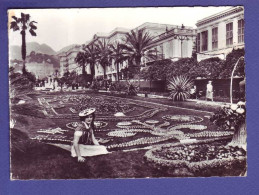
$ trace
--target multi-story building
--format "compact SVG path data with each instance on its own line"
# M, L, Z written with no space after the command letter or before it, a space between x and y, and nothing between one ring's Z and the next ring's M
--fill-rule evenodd
M191 57L193 52L193 48L195 44L196 36L196 31L192 27L184 26L185 25L180 26L164 24L146 23L136 28L137 29L142 29L147 32L152 36L154 37L153 41L152 42L149 46L150 49L155 49L156 52L162 56L163 59L168 59L177 60L180 58Z
M238 6L239 7L234 7L218 13L202 19L198 21L196 25L197 27L197 57L198 61L209 58L214 57L218 57L225 60L227 54L231 52L234 49L240 48L244 48L244 7Z
M129 29L121 28L115 28L114 30L109 33L105 34L106 33L96 33L91 41L87 42L86 45L90 45L95 43L99 40L103 42L104 41L108 44L115 44L113 43L118 42L122 43L125 38L125 35L130 31ZM112 60L112 62L110 66L106 66L106 72L107 78L112 80L113 81L117 80L117 68L114 62L114 60ZM101 77L103 77L103 73L104 71L102 66L98 63L96 63L95 68L95 76L96 78ZM127 63L125 62L121 64L119 64L119 71L120 73L121 69L125 67ZM89 64L87 67L87 71L91 73Z
M191 27L180 26L165 24L149 23L145 23L132 30L142 30L149 33L154 39L153 40L149 47L151 49L155 49L159 55L159 59L167 59L178 60L179 58L190 57L192 56L193 49L195 44L196 36L195 30ZM125 39L125 35L131 30L120 28L116 28L111 32L107 34L102 33L98 33L94 35L93 39L86 44L91 44L96 43L97 40L105 41L111 44L117 42L123 42ZM113 61L111 65L106 67L107 78L113 81L117 80L117 69ZM103 77L103 67L97 63L95 67L95 77ZM127 66L127 62L125 62L119 66L119 71ZM143 60L142 61L143 64L147 63L147 61ZM87 70L90 71L89 65Z
M82 47L81 45L77 45L66 51L62 52L58 54L58 56L60 60L60 74L61 76L66 72L68 71L69 72L75 71L77 74L81 74L82 70L82 68L75 62L75 58L76 58L78 52L82 51Z

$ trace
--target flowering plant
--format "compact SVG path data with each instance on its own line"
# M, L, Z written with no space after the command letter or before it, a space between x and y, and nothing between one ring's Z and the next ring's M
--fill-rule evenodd
M219 128L223 128L223 130L232 129L237 129L241 124L245 123L246 115L246 107L245 102L241 102L241 101L236 104L228 105L223 106L220 110L215 113L214 114L210 119L210 121L217 125Z

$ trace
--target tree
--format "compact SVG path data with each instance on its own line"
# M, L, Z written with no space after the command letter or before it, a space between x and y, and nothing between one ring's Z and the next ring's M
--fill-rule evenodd
M103 69L103 75L105 80L106 78L107 79L106 71L106 67L111 64L111 53L110 46L108 42L105 41L107 40L98 40L96 45L97 55L97 60L102 67ZM106 80L105 81L105 87L107 91L107 84Z
M170 59L163 59L165 60L160 60L152 62L147 64L147 66L142 69L140 74L141 78L148 80L150 80L150 90L151 88L151 84L152 80L163 80L166 84L168 71L172 63Z
M170 62L172 63L168 65L166 72L167 72L166 74L167 78L173 78L173 77L182 75L189 76L193 76L190 73L194 66L196 69L196 64L197 64L195 59L191 58L182 58L177 61L173 62Z
M12 16L12 17L14 21L11 22L10 29L13 29L13 31L17 31L20 30L20 34L22 35L22 44L21 51L23 62L23 68L22 70L24 75L26 72L25 62L26 58L26 32L29 28L29 31L32 36L36 36L35 30L38 28L34 24L38 22L32 21L30 21L30 15L28 14L21 13L21 17L19 18L15 17L17 16Z
M80 52L82 51L78 52L76 58L74 59L77 64L78 62L79 67L82 67L82 75L86 75L87 74L86 71L86 67L87 57L85 52Z
M167 76L168 72L169 69L172 63L173 62L169 59L163 59L165 60L160 60L149 63L147 65L143 70L143 72L141 71L142 72L141 75L142 78L146 79L150 78L151 75L154 75L151 77L155 80L162 80L166 81Z
M97 61L97 56L98 58L97 54L96 45L94 44L90 44L92 45L88 45L83 48L83 49L85 52L86 62L90 64L90 68L92 77L91 82L91 84L93 80L95 75L95 65Z
M220 74L221 74L225 67L224 66L225 61L218 58L219 57L213 57L215 58L211 58L203 60L198 63L195 63L194 65L189 71L190 76L195 77L193 78L200 77L206 78L208 79L212 79L221 78Z
M132 68L136 68L136 72L138 73L139 86L140 84L140 67L142 60L146 59L148 60L152 59L153 60L157 58L157 56L155 50L148 48L148 47L152 42L154 38L147 32L144 32L144 30L131 30L131 32L126 34L125 44L123 44L123 47L126 51L126 53L129 59L130 65L132 65L131 69Z
M122 46L121 43L117 42L116 42L112 45L110 45L111 50L112 54L111 52L111 58L113 59L116 66L117 74L117 79L119 82L119 65L123 63L127 58L125 51Z
M242 49L233 49L232 52L227 55L226 58L224 65L224 69L222 70L220 74L221 78L230 78L232 72L235 65L235 64L241 56L245 56L245 52L244 48ZM237 75L243 77L245 76L245 62L242 58L239 63L235 72L236 74Z
M106 78L106 67L111 64L111 52L109 43L105 40L98 40L96 45L97 55L97 60L99 63L103 68L103 74L105 80Z

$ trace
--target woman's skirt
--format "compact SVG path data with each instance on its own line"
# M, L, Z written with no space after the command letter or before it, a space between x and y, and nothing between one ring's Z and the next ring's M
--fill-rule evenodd
M79 148L81 156L93 156L105 154L110 153L107 150L105 146L101 145L87 145L79 144ZM71 151L71 155L72 157L76 157L77 156L75 150L74 146L72 144Z

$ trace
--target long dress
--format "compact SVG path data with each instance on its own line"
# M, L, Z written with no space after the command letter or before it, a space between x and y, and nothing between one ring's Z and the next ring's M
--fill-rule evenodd
M93 144L92 135L90 135L94 132L90 130L92 129L86 129L86 128L83 124L79 124L77 128L75 130L74 136L80 136L79 143L79 149L81 156L92 156L105 154L109 153L104 145L91 145ZM72 157L76 157L77 156L74 145L72 145L71 150L71 155Z
M207 84L206 97L208 99L213 99L213 88L212 84L208 83L210 84Z

